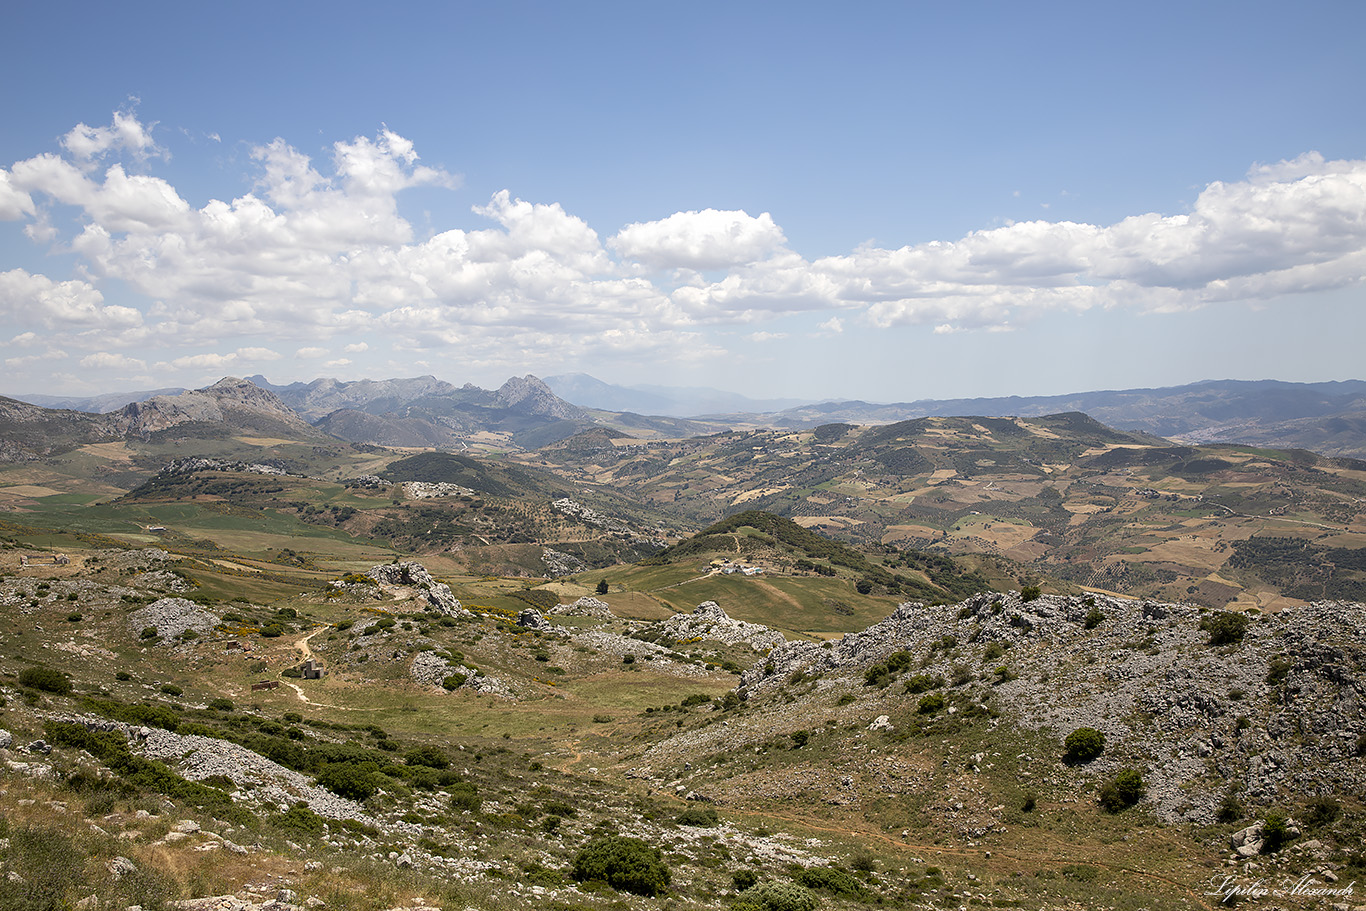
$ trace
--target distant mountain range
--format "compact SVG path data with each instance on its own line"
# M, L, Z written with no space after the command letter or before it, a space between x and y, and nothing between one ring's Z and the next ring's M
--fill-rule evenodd
M1303 383L1220 380L1165 388L1100 391L1054 396L927 400L886 404L855 401L792 404L795 400L758 400L703 387L615 386L578 373L543 381L533 376L515 377L496 390L454 385L431 376L401 379L342 381L328 378L277 386L259 375L242 380L228 379L198 392L159 390L82 398L30 395L20 401L0 399L0 423L30 428L16 436L0 426L5 444L38 455L47 449L39 424L56 433L52 411L41 417L31 406L69 410L71 431L86 440L160 431L187 421L212 421L221 413L240 423L259 405L255 424L287 421L352 443L457 449L478 434L492 433L517 448L538 449L600 426L643 439L694 436L735 428L809 429L826 424L888 424L921 417L977 415L1030 417L1080 411L1111 427L1192 443L1233 442L1275 448L1302 448L1328 456L1366 457L1366 381ZM242 387L242 383L271 398L258 401ZM693 408L699 417L679 418Z
M808 428L825 423L882 424L923 417L976 415L1032 417L1067 412L1082 412L1107 425L1189 443L1232 442L1278 448L1303 448L1329 456L1366 457L1366 382L1294 383L1270 380L1258 381L1218 380L1165 388L1100 391L1054 396L924 400L909 403L877 404L859 401L829 402L790 409L776 414L730 416L733 420L795 429Z
M711 415L738 413L772 413L810 404L810 400L793 398L771 399L753 399L739 394L707 387L673 387L657 385L622 386L606 383L586 374L579 373L548 377L543 381L557 396L582 406L606 411L689 418Z

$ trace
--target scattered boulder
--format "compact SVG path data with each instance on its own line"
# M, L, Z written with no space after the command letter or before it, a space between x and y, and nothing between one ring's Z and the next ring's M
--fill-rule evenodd
M135 873L137 869L135 863L123 856L116 856L107 863L107 868L112 876L116 879Z
M889 732L895 729L891 723L889 716L884 714L877 716L874 720L868 727L868 731L885 731Z
M1230 838L1230 845L1236 853L1243 857L1253 857L1261 854L1267 850L1265 828L1266 820L1262 820L1234 833ZM1285 835L1288 839L1296 838L1302 833L1294 820L1286 820Z
M521 611L518 615L516 622L517 626L524 628L538 630L549 630L553 627L536 608L528 608Z

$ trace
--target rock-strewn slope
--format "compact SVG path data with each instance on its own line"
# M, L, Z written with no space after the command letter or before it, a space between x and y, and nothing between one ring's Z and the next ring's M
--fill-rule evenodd
M1222 796L1236 786L1242 799L1257 803L1340 792L1358 794L1366 783L1366 710L1366 605L1326 601L1251 619L1240 641L1214 646L1201 621L1220 615L1189 606L1103 597L1043 597L1027 602L1012 594L982 594L955 605L904 604L883 622L830 643L793 642L776 649L744 675L738 691L750 699L776 691L797 672L862 687L867 669L902 650L911 656L899 675L937 678L944 693L973 693L1007 722L1064 736L1079 726L1095 727L1107 737L1105 753L1088 767L1100 776L1130 765L1143 771L1155 811L1165 820L1210 821Z
M169 640L191 630L200 635L207 634L222 622L220 617L205 610L195 602L180 597L170 597L157 600L129 614L127 621L129 629L136 635L149 628L155 628L157 636L164 640Z

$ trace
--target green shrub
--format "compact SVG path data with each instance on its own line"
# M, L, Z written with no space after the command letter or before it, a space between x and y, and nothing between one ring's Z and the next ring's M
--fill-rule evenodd
M211 700L207 704L208 708L216 711L225 712L230 712L234 710L235 706L231 700L224 697L218 697Z
M923 696L917 705L917 712L920 714L934 714L945 708L946 701L942 695L937 693L931 693Z
M452 691L457 689L464 685L468 678L467 674L459 673L455 673L445 677L442 682L442 686L447 690Z
M917 694L940 688L944 685L944 678L934 675L918 674L906 679L906 694Z
M997 659L1003 656L1005 652L1004 646L998 642L993 642L985 646L982 657L984 662L989 662Z
M1083 624L1084 628L1090 630L1100 625L1105 620L1105 616L1098 607L1092 606L1086 615Z
M1288 822L1282 814L1276 813L1270 813L1261 825L1262 845L1262 854L1268 854L1275 853L1291 840L1291 836Z
M794 876L794 882L809 889L825 891L837 896L854 899L863 899L869 897L869 890L849 873L836 867L816 867L802 870Z
M270 638L281 637L285 631L284 627L279 622L271 622L262 627L259 634L263 637Z
M450 764L450 758L443 750L433 745L423 745L408 750L404 755L405 762L411 766L425 766L437 770L449 768Z
M1099 803L1108 812L1117 813L1138 803L1146 793L1146 787L1140 773L1133 769L1123 769L1111 780L1103 785L1099 793Z
M1021 598L1023 602L1031 602L1038 599L1042 594L1041 587L1036 585L1024 585L1021 590Z
M596 881L605 882L615 889L643 896L656 896L666 891L671 881L671 875L660 851L635 838L613 835L595 838L579 851L572 863L572 876L577 882Z
M866 849L859 849L850 859L849 865L852 870L863 873L871 873L876 871L876 859L872 853Z
M138 637L143 640L149 640L158 638L159 634L157 628L154 626L150 626L143 628Z
M326 827L324 819L309 808L306 804L299 803L283 813L273 817L271 821L277 826L284 829L297 831L309 834L319 835L323 833Z
M477 813L482 805L482 798L478 793L477 786L471 782L460 781L450 786L450 804L455 809L468 811L472 813Z
M809 739L810 733L805 730L799 730L791 733L790 737L793 743L793 749L799 749L805 746Z
M340 796L354 800L362 801L372 796L379 787L376 764L372 762L353 763L347 762L328 762L323 764L317 775L316 783Z
M758 880L758 876L755 871L748 869L743 869L732 872L732 881L737 892L742 892L751 888L757 884Z
M183 689L177 685L168 683L160 686L159 689L161 693L174 697L178 697L183 695Z
M1245 815L1245 809L1234 793L1231 791L1226 793L1216 811L1216 819L1222 823L1231 823L1240 819Z
M741 892L737 903L733 906L732 911L813 911L820 905L820 899L810 890L796 883L788 882L765 882Z
M1266 678L1266 682L1271 686L1276 686L1282 683L1293 668L1293 662L1280 658L1275 658L1270 661Z
M1219 611L1203 618L1199 624L1200 628L1209 634L1208 642L1209 646L1217 646L1233 644L1241 642L1248 626L1248 619L1245 614L1228 611Z
M717 826L719 822L718 815L714 808L699 806L691 806L678 816L677 825L708 828Z
M118 671L115 675L116 680L125 682L133 680L131 672L126 671Z
M1070 733L1065 740L1064 745L1065 749L1064 761L1073 764L1090 762L1101 755L1105 746L1105 737L1103 733L1093 728L1087 727L1081 727Z
M42 666L29 666L19 673L18 681L21 686L27 687L58 695L67 695L72 692L73 684L67 675L60 671Z

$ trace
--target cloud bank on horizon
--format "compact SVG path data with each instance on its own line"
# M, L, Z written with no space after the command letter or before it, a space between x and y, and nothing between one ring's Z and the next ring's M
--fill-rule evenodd
M701 209L599 230L555 202L525 200L504 189L471 209L488 227L418 232L401 203L405 190L458 190L459 176L424 164L412 142L390 129L332 143L330 161L314 161L281 137L250 147L251 179L196 207L160 172L170 160L157 126L124 109L106 126L75 125L54 147L0 169L0 220L19 223L33 247L51 256L54 269L0 268L0 313L10 329L0 341L7 388L181 382L290 364L292 373L310 377L322 369L408 375L452 357L494 370L563 372L567 350L580 368L602 357L707 361L735 355L743 347L787 344L794 316L808 316L809 336L923 327L928 336L1016 329L1053 313L1093 320L1093 311L1178 313L1235 302L1277 302L1358 286L1366 276L1366 160L1327 160L1311 150L1289 161L1253 165L1241 180L1209 182L1180 213L1137 212L1109 225L1031 220L981 228L960 237L889 249L870 244L830 256L795 250L771 214Z

